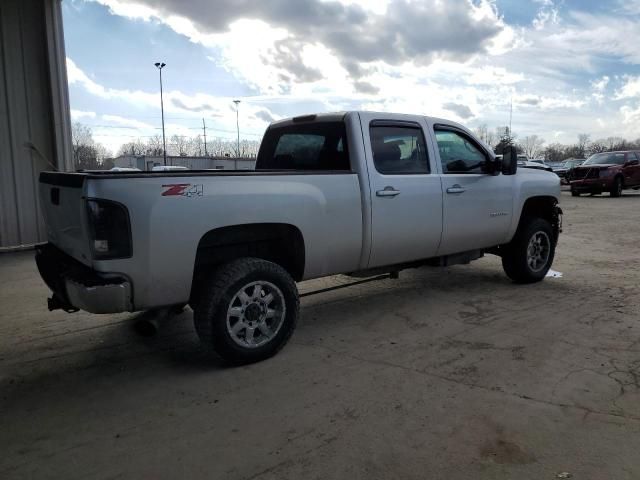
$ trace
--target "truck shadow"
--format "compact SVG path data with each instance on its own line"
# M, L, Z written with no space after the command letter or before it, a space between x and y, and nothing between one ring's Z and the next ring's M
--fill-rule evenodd
M118 375L125 370L130 374L141 375L150 369L183 374L215 373L231 367L200 342L193 326L193 311L188 307L178 314L153 311L124 316L87 327L78 317L78 328L47 336L33 337L14 356L9 351L4 360L2 386L32 385L81 372L91 372L91 376ZM293 339L305 343L312 342L319 331L327 331L341 326L356 328L363 318L385 315L395 318L396 311L406 313L421 308L421 315L433 316L434 322L441 313L442 299L446 298L452 310L469 308L474 302L473 298L486 298L486 292L502 290L507 296L524 287L510 283L501 271L491 266L478 264L472 267L460 266L443 269L426 268L401 272L399 280L383 280L304 297L301 303L300 321ZM346 277L331 277L323 285L340 285L354 280Z

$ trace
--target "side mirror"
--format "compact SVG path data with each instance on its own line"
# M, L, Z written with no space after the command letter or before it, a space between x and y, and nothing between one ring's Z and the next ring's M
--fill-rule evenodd
M483 173L486 173L494 176L500 174L502 169L502 156L498 155L495 158L489 157L485 163L485 165L483 169Z
M512 175L516 174L517 168L517 150L515 146L509 146L503 151L502 168L502 175Z

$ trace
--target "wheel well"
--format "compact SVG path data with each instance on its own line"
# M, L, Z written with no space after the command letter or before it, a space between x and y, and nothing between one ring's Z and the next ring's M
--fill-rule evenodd
M550 222L552 226L556 240L561 230L561 221L560 216L562 212L558 206L558 202L556 198L551 196L541 196L537 197L531 197L525 201L520 218L520 224L522 224L523 219L530 217L542 218Z
M192 298L194 294L196 285L202 284L201 279L218 265L243 257L253 257L271 261L281 266L297 281L301 280L304 272L305 256L305 250L303 237L299 229L289 224L262 223L228 226L212 230L203 235L198 245L194 268Z

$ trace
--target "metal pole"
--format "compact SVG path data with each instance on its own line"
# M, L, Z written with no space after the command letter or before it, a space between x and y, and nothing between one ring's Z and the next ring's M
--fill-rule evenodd
M235 164L235 168L237 171L237 161L240 155L240 149L239 128L239 106L240 100L233 100L233 101L236 105L236 109L237 131L237 150Z
M509 131L509 136L510 142L511 144L512 134L512 122L513 104L513 97L511 97L510 106L510 112Z
M204 145L205 157L208 156L207 151L206 132L206 127L205 120L204 118L202 119L203 123L203 127Z
M162 66L160 69L160 80L161 102L161 111L162 121L163 143L163 156L164 164L166 167L167 163L166 146L165 125L164 118L163 97L163 93L162 74Z
M162 128L163 140L163 153L164 165L167 165L166 147L165 128L164 119L163 96L162 72L162 68L167 65L164 63L156 62L155 65L159 70L160 83L161 103Z

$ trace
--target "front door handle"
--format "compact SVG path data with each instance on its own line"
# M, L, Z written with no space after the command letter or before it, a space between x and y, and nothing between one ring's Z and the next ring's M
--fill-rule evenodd
M379 190L375 192L378 197L394 197L400 194L401 192L397 190L390 186L386 186L383 190Z
M458 194L463 193L467 190L458 184L456 184L451 187L447 188L447 193L452 194Z

